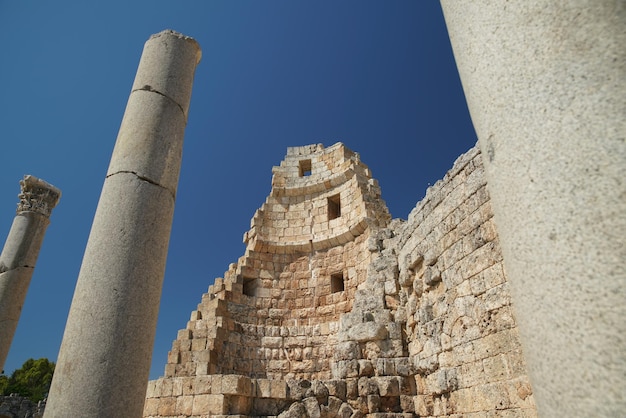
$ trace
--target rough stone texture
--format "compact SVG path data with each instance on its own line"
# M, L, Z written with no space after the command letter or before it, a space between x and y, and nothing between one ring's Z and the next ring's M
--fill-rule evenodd
M200 57L199 48L195 41L166 30L147 41L139 67L134 89L131 93L102 192L83 260L45 412L46 417L141 416L147 383L178 179L183 139L194 71ZM161 408L161 413L166 414L176 405L165 404ZM220 402L209 398L208 406Z
M443 0L442 5L469 108L485 160L487 178L520 330L539 411L543 416L602 417L622 416L626 410L626 271L626 203L624 183L626 176L626 82L626 3L612 0L556 2L545 0L510 2Z
M214 416L345 417L395 418L450 416L478 417L483 416L536 417L531 386L527 377L482 166L481 156L477 148L460 157L447 175L428 190L407 221L391 220L375 180L357 155L339 143L325 149L322 145L289 148L286 158L274 171L271 195L253 217L250 230L244 236L247 252L210 288L173 344L163 378L149 382L144 416L158 418Z
M42 418L45 405L45 401L39 401L37 404L28 399L15 394L8 396L0 396L0 418Z
M511 309L511 302L491 207L484 177L481 156L476 148L457 159L453 168L443 179L430 188L426 196L411 213L397 244L402 288L406 305L396 313L397 319L406 318L406 332L409 358L416 374L417 394L415 398L415 412L420 416L482 416L486 413L525 417L535 415L531 386L527 378L515 318Z
M3 369L18 322L46 230L49 224L49 217L53 209L59 201L61 194L60 190L44 181L33 176L27 175L20 181L21 191L17 211L0 257L0 371Z

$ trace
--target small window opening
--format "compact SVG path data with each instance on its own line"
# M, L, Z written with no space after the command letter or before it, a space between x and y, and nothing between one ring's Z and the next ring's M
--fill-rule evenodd
M257 281L253 278L248 278L244 277L243 280L243 294L250 297L254 297L255 296L255 292L257 285Z
M312 164L310 159L306 159L308 160L300 160L299 163L299 176L301 177L310 176L311 174L312 168Z
M338 194L328 198L328 220L330 220L338 218L341 216L341 206L340 195Z
M344 291L344 279L343 272L337 272L339 273L332 274L331 277L331 293L335 293L339 292Z

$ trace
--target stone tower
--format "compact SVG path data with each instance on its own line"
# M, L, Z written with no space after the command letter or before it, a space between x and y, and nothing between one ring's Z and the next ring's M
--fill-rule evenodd
M534 402L524 363L484 177L480 153L475 148L459 158L448 174L430 189L406 221L391 220L378 185L357 155L339 142L325 149L321 144L289 148L285 160L273 169L272 192L252 219L250 230L244 234L245 254L211 285L184 329L180 330L169 354L164 377L149 383L144 416L162 418L234 416L243 417L346 417L356 418L431 417L462 413L477 417L505 410L509 417L535 417Z
M331 367L338 342L337 335L340 316L351 311L358 286L366 280L367 268L375 254L367 249L377 247L372 237L392 219L380 196L380 188L356 153L339 143L325 149L321 144L289 148L285 160L273 169L272 190L266 201L253 217L250 230L242 237L247 246L244 256L210 287L184 330L180 331L169 355L164 378L151 383L151 388L182 384L197 393L211 392L217 378L230 381L232 375L246 376L245 383L238 377L235 392L206 396L207 405L184 405L184 398L167 414L162 404L157 414L165 416L204 411L216 414L229 412L248 413L265 403L274 414L290 403L275 401L287 396L286 380L329 380L333 378ZM261 393L267 385L267 393L253 405L251 377ZM155 399L148 399L146 412L151 416L154 412Z

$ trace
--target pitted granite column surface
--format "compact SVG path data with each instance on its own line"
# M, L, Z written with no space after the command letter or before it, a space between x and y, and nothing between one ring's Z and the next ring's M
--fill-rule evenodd
M183 139L195 69L201 57L200 47L193 39L171 31L165 31L153 36L146 42L99 201L76 287L45 412L45 417L141 417L149 374L157 318L181 160Z
M52 210L59 201L61 194L60 190L44 181L28 174L20 181L21 191L15 217L0 257L0 370L3 369L18 322L46 230L50 222L49 218Z
M626 408L626 83L626 2L613 0L573 1L530 0L511 2L476 0L441 0L446 23L484 161L487 179L523 346L539 414L545 417L622 417Z

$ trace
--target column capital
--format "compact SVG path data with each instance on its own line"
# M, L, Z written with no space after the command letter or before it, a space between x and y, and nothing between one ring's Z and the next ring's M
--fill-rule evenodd
M18 197L20 200L17 206L16 214L23 212L30 211L38 213L46 217L50 216L52 210L57 204L61 196L61 191L54 186L38 178L31 175L25 175L20 182L21 191Z

